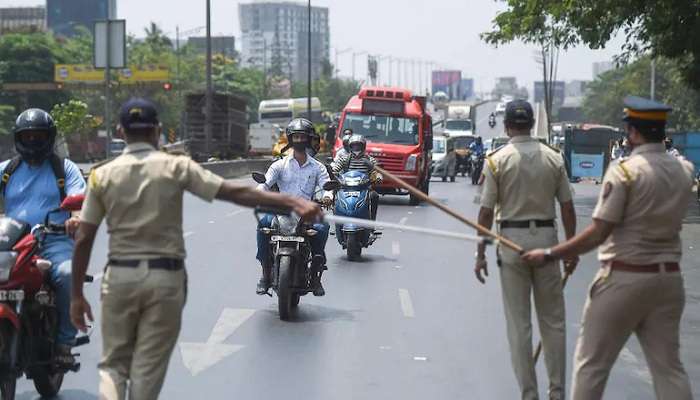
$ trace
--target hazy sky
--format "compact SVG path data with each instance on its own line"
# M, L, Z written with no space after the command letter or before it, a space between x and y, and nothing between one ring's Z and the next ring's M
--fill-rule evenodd
M491 28L491 20L504 5L501 1L485 0L312 0L312 4L329 7L331 35L331 62L335 61L335 48L341 49L351 48L357 52L361 51L401 58L433 61L445 67L462 70L463 76L476 78L476 91L490 90L497 76L516 76L519 84L532 90L533 81L542 77L534 58L536 48L520 43L494 48L481 41L478 34ZM126 19L128 32L142 36L144 27L153 20L174 38L177 24L184 31L205 25L205 0L117 0L117 17ZM610 60L619 50L620 42L610 43L607 49L596 51L580 48L561 54L558 76L564 80L592 78L592 62ZM251 1L212 0L212 33L240 35L237 8L238 3ZM346 52L338 57L340 75L351 76L352 52ZM41 0L0 0L0 6L37 5L46 2ZM366 55L357 55L356 74L360 77L366 75ZM381 74L388 75L386 61ZM393 74L396 80L396 65Z

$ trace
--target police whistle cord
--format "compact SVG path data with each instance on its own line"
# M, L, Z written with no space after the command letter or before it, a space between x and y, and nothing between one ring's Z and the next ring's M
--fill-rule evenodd
M541 339L538 343L537 347L533 356L534 362L534 364L536 364L538 360L542 350L542 343ZM567 283L569 278L571 275L571 273L567 271L564 275L562 279L562 290L563 290Z
M481 234L491 238L501 244L519 253L523 253L523 248L517 244L493 232L485 227L471 221L455 211L430 197L417 188L411 185L400 178L385 170L377 166L373 167L385 177L395 182L415 196L439 209L462 222L475 229Z
M339 216L328 213L323 216L324 221L331 223L344 224L351 224L367 228L373 228L378 229L385 228L419 233L448 238L482 243L488 245L498 241L488 237L471 235L455 232L405 225L393 223Z

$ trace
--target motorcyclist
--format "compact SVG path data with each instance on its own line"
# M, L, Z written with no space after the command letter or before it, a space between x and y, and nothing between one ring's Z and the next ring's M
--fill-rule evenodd
M675 157L682 157L682 156L678 150L673 146L673 141L672 139L667 137L664 142L665 143L666 151L669 154Z
M320 162L311 157L308 151L315 133L314 126L309 120L302 118L296 118L290 122L286 129L287 141L292 144L293 153L273 163L265 174L266 182L257 187L261 190L270 190L276 183L280 192L289 194L309 200L313 198L317 187L321 187L330 180L326 167ZM325 296L325 291L321 283L321 276L325 267L325 253L324 249L328 238L329 225L324 223L317 223L312 226L318 233L311 237L312 263L313 276L311 283L314 296ZM261 220L258 226L257 241L257 253L256 257L262 265L262 275L256 289L257 294L266 294L271 285L272 271L272 266L269 242L269 237L259 230L264 227L271 227L273 215L266 215ZM325 192L322 197L322 203L329 205L333 202L331 192Z
M348 128L343 131L342 141L343 145L343 147L342 148L338 150L335 156L334 161L334 162L338 160L343 156L349 153L349 141L353 134L353 130L349 128Z
M59 158L54 152L57 128L52 117L42 109L27 109L17 117L13 131L17 157L0 163L0 171L2 178L0 185L0 196L4 201L4 212L8 217L25 222L31 225L42 224L47 213L57 208L66 196L84 193L86 185L79 168L71 160ZM71 273L71 260L74 243L73 237L79 225L77 213L60 212L52 214L51 223L65 225L67 235L47 235L39 255L53 264L48 272L48 278L55 291L58 316L57 349L57 361L64 364L72 364L74 360L71 351L77 332L70 319Z
M351 170L359 170L367 173L370 177L371 182L376 185L382 183L382 175L374 169L377 164L376 159L366 153L366 141L364 137L356 134L351 137L349 141L350 153L333 162L332 169L336 176ZM377 212L379 196L375 190L370 190L370 216L375 221Z
M484 146L482 142L482 138L478 136L477 136L473 142L469 145L469 149L471 154L475 154L478 156L483 156L484 152Z
M496 124L496 117L494 113L492 112L491 112L488 118L488 122L489 126L493 128Z

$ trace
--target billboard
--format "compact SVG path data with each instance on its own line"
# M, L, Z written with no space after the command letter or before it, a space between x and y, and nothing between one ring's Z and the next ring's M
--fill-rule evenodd
M164 65L147 64L142 66L131 66L127 68L115 70L112 75L122 84L131 84L141 82L161 82L170 80L170 76L168 67ZM56 64L55 67L54 81L65 83L97 83L104 82L104 69L97 69L88 64Z
M441 71L432 71L432 93L434 94L440 91L444 92L448 95L450 99L461 99L461 92L460 87L462 79L461 78L461 71L455 70L443 70Z

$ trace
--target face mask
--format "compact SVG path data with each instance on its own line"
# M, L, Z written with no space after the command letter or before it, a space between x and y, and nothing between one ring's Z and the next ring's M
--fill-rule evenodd
M304 151L306 148L306 142L293 142L292 144L292 148L295 150L300 151Z
M352 154L356 157L359 157L362 153L362 151L358 150L352 150Z

